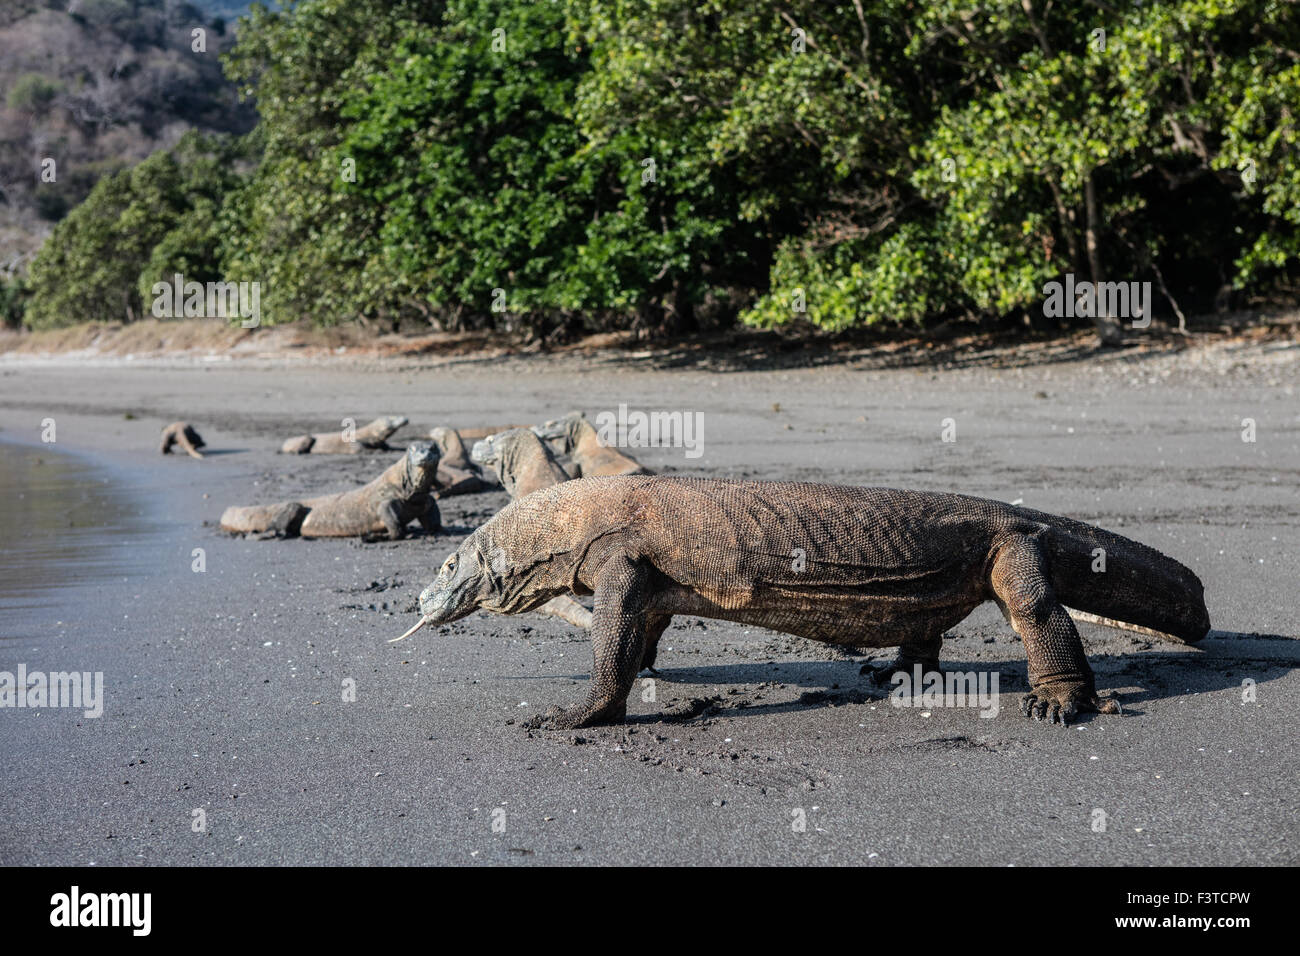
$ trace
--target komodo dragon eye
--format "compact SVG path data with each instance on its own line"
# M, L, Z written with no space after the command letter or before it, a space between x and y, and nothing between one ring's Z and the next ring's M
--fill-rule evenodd
M455 573L457 562L457 556L453 553L445 562L441 570L440 577L445 579L449 578Z

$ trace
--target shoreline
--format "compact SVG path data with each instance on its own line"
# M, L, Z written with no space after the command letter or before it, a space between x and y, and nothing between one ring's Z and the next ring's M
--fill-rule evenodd
M373 332L358 326L312 327L302 323L246 329L205 320L144 320L130 324L86 324L36 332L0 330L0 366L33 362L173 364L184 365L267 363L298 365L364 364L427 367L502 361L558 363L641 364L661 368L792 367L838 365L879 368L1031 365L1063 361L1101 361L1176 353L1300 343L1300 309L1262 313L1252 312L1200 318L1186 336L1167 326L1127 331L1121 347L1099 348L1090 329L1035 330L947 325L928 330L898 327L859 329L833 334L815 330L733 328L673 338L644 340L629 331L590 333L570 342L545 346L495 332Z

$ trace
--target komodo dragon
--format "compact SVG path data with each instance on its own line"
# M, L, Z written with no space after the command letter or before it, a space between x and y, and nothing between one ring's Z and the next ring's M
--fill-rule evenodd
M545 443L528 428L518 428L492 435L475 443L470 456L472 461L480 466L492 468L512 498L524 497L539 489L569 480L569 476L558 463Z
M562 729L623 720L633 680L676 613L731 620L852 648L900 646L897 667L937 668L942 635L985 601L996 601L1024 643L1032 692L1021 701L1024 714L1065 724L1081 711L1119 712L1116 700L1099 698L1080 638L1065 606L1148 627L1187 643L1198 641L1210 630L1201 581L1188 568L1145 545L1081 522L990 500L952 494L800 483L633 476L575 479L513 502L466 539L420 596L420 625L452 622L479 608L510 614L528 611L562 593L595 594L592 680L586 702L575 708L549 712L533 724ZM1106 572L1092 572L1096 548L1106 549Z
M504 424L506 425L482 426L456 429L463 440L472 441L477 441L505 431L521 428L530 428L530 425L522 424Z
M453 428L440 426L432 429L429 435L438 448L440 455L437 477L438 489L436 496L440 498L480 491L492 484L485 479L481 469L475 462L471 461L460 434Z
M162 428L160 450L162 454L169 454L172 447L178 445L193 458L200 459L205 457L198 449L205 447L205 443L194 428L188 422L178 421Z
M408 521L418 520L427 533L435 534L441 526L439 509L432 494L439 459L437 448L427 442L413 442L402 457L371 482L359 488L330 495L260 506L226 508L219 526L230 533L257 533L309 537L378 537L384 535L393 540L403 538Z
M280 449L281 454L355 454L367 449L388 450L387 439L409 421L405 416L387 416L378 418L351 433L350 439L344 430L299 436L285 440Z
M472 460L482 466L493 469L513 500L526 496L540 489L567 481L571 478L558 463L545 443L528 428L519 428L495 434L476 442L471 453ZM558 618L578 627L589 628L592 621L592 612L568 594L561 594L535 608L538 613Z
M546 442L561 455L569 457L575 466L570 477L588 477L654 474L651 470L617 449L603 444L596 429L585 417L581 411L575 411L557 420L535 427L531 430Z

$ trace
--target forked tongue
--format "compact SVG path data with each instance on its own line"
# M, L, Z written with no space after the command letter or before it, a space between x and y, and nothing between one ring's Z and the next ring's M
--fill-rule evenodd
M429 617L422 617L419 621L398 638L390 639L387 643L394 643L405 639L424 627L430 621Z

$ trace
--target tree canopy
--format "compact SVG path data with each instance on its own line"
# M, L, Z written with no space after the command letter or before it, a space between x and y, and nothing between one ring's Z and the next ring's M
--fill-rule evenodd
M739 321L767 328L799 322L834 331L863 325L1043 314L1044 285L1059 278L1154 283L1157 311L1174 316L1269 297L1293 301L1300 258L1300 171L1296 168L1300 75L1300 13L1286 0L1170 0L1166 2L834 0L572 0L523 4L507 0L303 0L283 11L254 6L225 62L226 73L255 104L261 122L235 155L227 144L220 170L199 161L194 142L112 178L57 228L31 269L29 325L135 315L141 282L173 272L263 283L263 321L415 321L445 328L689 330ZM20 106L61 95L36 76L9 92Z

